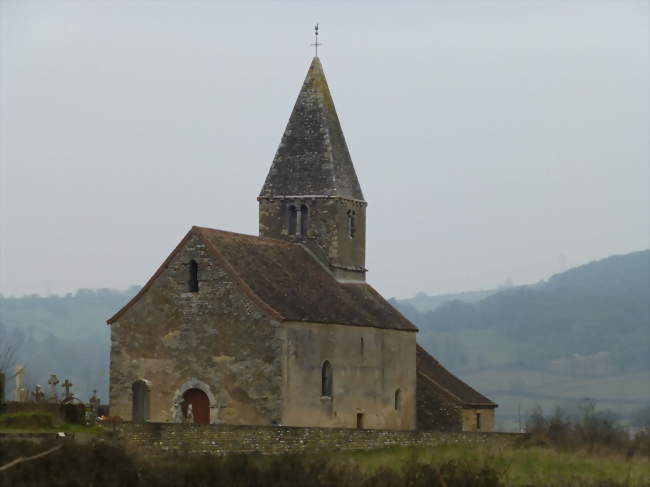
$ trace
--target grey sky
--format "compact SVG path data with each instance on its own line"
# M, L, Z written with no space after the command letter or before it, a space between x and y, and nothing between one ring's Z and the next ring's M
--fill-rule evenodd
M312 56L312 25L319 20L323 45L320 54L362 188L368 202L367 279L387 296L407 297L420 290L437 293L493 287L510 278L516 283L534 282L562 269L612 254L642 249L649 246L648 89L648 1L517 1L379 2L53 1L0 1L0 294L63 293L82 287L120 287L144 283L193 224L252 234L257 234L257 197Z

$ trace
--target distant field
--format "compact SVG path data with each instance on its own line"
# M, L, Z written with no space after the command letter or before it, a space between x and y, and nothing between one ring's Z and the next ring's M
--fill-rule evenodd
M518 429L518 421L520 413L525 418L526 413L539 404L545 411L550 412L557 406L569 408L578 400L585 398L595 399L598 409L608 409L623 415L632 414L650 403L650 372L641 372L613 377L601 378L588 377L580 378L538 371L527 370L511 366L492 366L478 372L462 373L458 374L462 379L485 394L500 405L497 411L497 421L500 429L513 431Z

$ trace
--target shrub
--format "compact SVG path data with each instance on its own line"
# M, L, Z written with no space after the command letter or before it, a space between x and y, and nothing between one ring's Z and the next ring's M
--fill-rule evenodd
M612 413L607 411L597 411L593 400L585 399L577 403L577 413L572 416L568 414L562 409L557 407L551 417L545 417L542 410L539 406L535 407L527 420L526 429L531 435L530 446L552 446L565 450L572 450L583 448L589 451L599 450L625 451L630 445L630 440L624 428L617 424Z

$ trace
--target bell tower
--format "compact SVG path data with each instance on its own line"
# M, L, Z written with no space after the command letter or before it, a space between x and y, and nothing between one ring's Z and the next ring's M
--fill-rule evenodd
M259 197L259 235L301 243L341 281L365 281L365 229L366 204L361 190L319 58L314 57L290 117L288 123Z

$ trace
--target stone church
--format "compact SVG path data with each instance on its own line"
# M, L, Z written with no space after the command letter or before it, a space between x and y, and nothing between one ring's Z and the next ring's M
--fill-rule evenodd
M487 418L496 405L480 395L479 402L463 401L462 396L474 390L457 379L445 382L435 375L445 370L431 357L423 362L416 352L416 328L367 283L365 274L366 204L353 166L320 61L314 57L259 197L259 237L193 226L139 293L107 322L111 325L110 415L137 422L191 422L208 424L312 426L409 430L416 427L416 386L428 392L430 409L448 405L455 410L469 410L469 426L458 423L456 429L489 429L494 420L485 419L481 428L480 413ZM416 355L428 372L419 376ZM420 421L418 426L426 428L432 422Z

